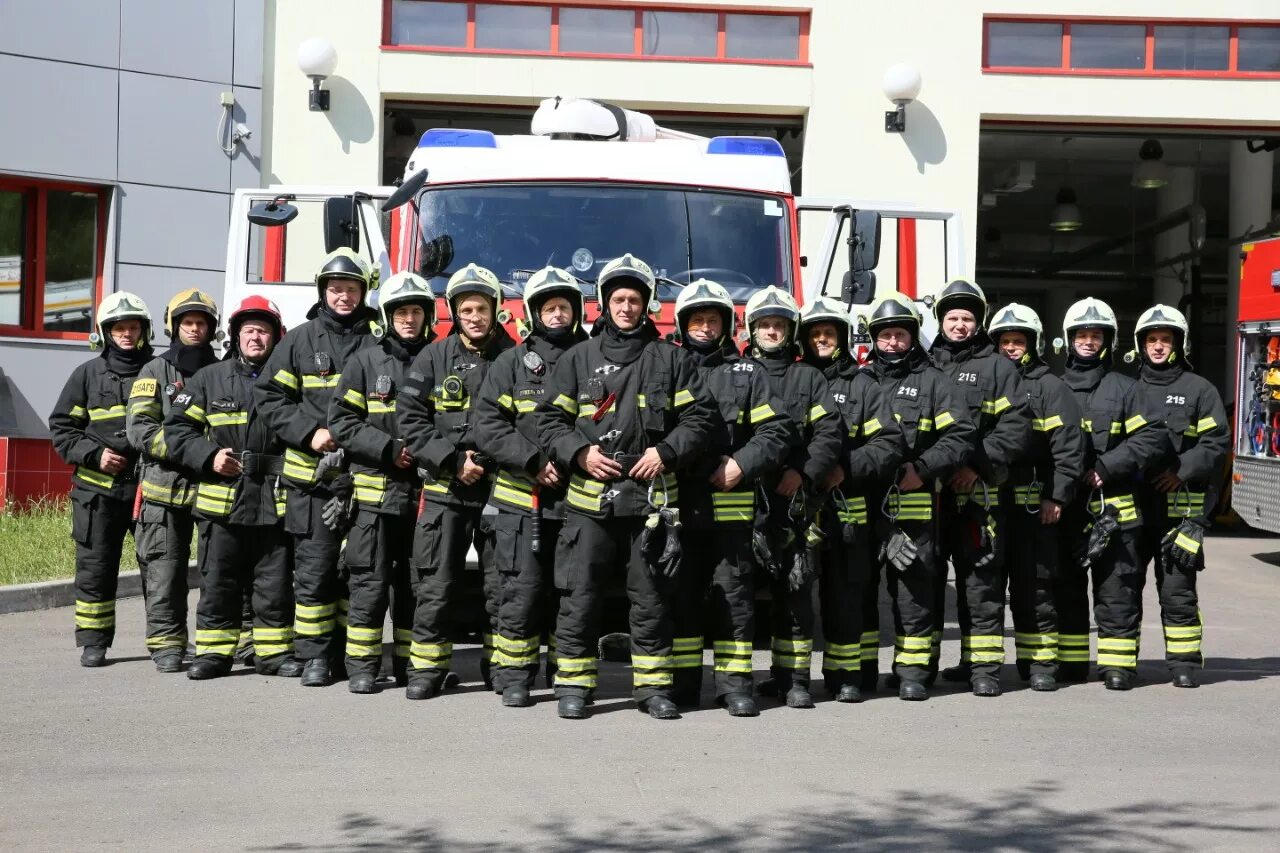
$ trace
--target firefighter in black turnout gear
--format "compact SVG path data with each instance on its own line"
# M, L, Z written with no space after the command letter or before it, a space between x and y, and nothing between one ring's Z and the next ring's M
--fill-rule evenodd
M169 348L144 366L131 386L127 415L127 431L131 446L141 455L141 502L135 534L147 615L147 648L159 672L180 672L187 645L187 573L194 522L191 512L197 489L188 472L170 460L162 428L173 399L196 372L218 360L212 346L219 318L216 302L197 289L178 292L165 309L164 325L171 340Z
M1031 435L1029 410L1014 364L997 352L984 327L987 320L987 304L981 287L961 279L946 284L932 308L941 330L929 353L958 391L978 431L965 462L950 473L940 500L944 548L955 568L958 619L961 633L961 664L944 672L946 681L970 682L974 695L992 697L1001 695L999 676L1004 659L1005 551L1003 539L1007 508L1000 503L999 494L1011 465L1028 451ZM944 618L940 608L936 615L934 655L937 664ZM945 562L937 580L939 602L945 599Z
M1059 617L1059 681L1086 681L1089 661L1088 584L1091 575L1098 640L1097 667L1108 689L1130 690L1136 677L1144 571L1138 547L1142 519L1136 496L1144 466L1166 454L1169 442L1155 412L1149 409L1135 381L1111 369L1118 324L1109 305L1089 297L1072 305L1063 320L1063 336L1070 349L1063 378L1082 410L1086 447L1085 470L1079 495L1063 517L1063 550L1055 596Z
M293 657L293 592L290 584L289 539L281 525L285 501L278 477L284 466L283 447L256 404L255 384L284 331L279 311L273 303L260 296L247 297L229 318L230 349L223 361L199 371L175 397L163 427L170 458L199 475L193 512L199 522L199 566L203 580L197 611L196 656L187 673L193 681L228 675L242 634L242 613L246 590L251 590L254 619L252 630L255 669L261 674L295 678L302 673L302 664Z
M569 350L559 360L546 395L551 401L538 411L539 440L553 462L570 473L565 521L556 544L554 575L560 601L556 632L556 691L561 718L584 718L597 685L596 657L605 588L617 568L624 568L630 603L633 691L641 710L661 720L680 716L673 699L672 598L681 563L677 476L691 465L707 445L713 404L703 390L694 360L684 351L662 340L647 314L655 292L655 276L645 263L627 254L607 264L596 281L601 312L589 340Z
M1198 603L1197 572L1204 567L1203 541L1218 494L1218 487L1230 442L1230 427L1220 395L1210 382L1195 373L1189 361L1189 326L1183 314L1171 306L1155 305L1142 314L1135 329L1135 342L1141 363L1137 385L1146 398L1147 409L1161 418L1169 440L1163 456L1148 468L1139 494L1143 520L1140 549L1143 565L1154 559L1168 665L1172 682L1176 687L1195 688L1203 661L1201 645L1203 622Z
M677 579L673 657L675 699L678 705L698 706L701 689L704 635L711 634L716 700L733 716L758 716L752 674L755 598L752 535L760 478L783 463L795 441L795 430L780 401L774 398L763 364L739 355L734 345L736 326L733 300L721 284L699 278L682 288L675 305L677 339L697 364L707 395L717 403L708 446L695 464L679 478L682 524L685 531L683 567Z
M771 679L760 687L762 693L784 696L788 707L811 708L814 704L809 690L814 621L812 587L818 572L818 550L823 535L816 520L833 472L838 466L843 442L842 425L834 409L826 380L818 369L797 361L797 337L800 313L793 297L772 285L752 295L745 308L745 318L752 339L746 352L765 366L773 392L796 427L795 440L782 468L766 477L761 489L763 508L756 521L764 535L756 539L766 553L760 556L772 585L772 652Z
M935 494L941 490L941 481L970 458L977 433L966 401L919 343L920 316L911 300L895 292L875 301L869 311L868 324L874 343L868 363L902 428L906 449L903 466L882 494L875 496L878 560L887 573L889 594L893 607L896 634L894 664L900 699L916 701L928 699L927 684L937 642L936 630L945 601L939 598L938 578L946 574L939 555Z
M368 291L376 285L376 274L366 260L345 246L329 254L316 277L319 301L308 311L308 322L291 332L273 352L257 383L259 412L285 444L283 478L286 488L285 531L294 538L293 575L296 604L296 650L306 667L301 680L302 686L327 686L332 680L335 668L342 666L348 598L340 561L340 548L349 523L347 515L352 489L338 446L328 427L329 404L346 365L360 349L377 344L371 333L376 315L364 304Z
M406 685L414 606L410 562L420 483L414 458L397 424L397 397L411 362L432 339L436 300L426 279L411 273L396 273L379 289L377 345L360 350L346 366L329 407L329 426L334 439L346 454L354 487L355 509L342 560L349 575L349 606L345 653L350 693L374 694L383 652L383 623L390 603L393 626L393 673L398 684Z
M869 370L860 369L852 353L852 326L847 308L837 300L820 296L802 311L799 335L803 361L821 371L831 391L831 405L841 420L845 436L838 467L834 468L824 484L827 496L819 516L824 538L820 550L819 601L825 646L821 665L826 690L839 702L854 703L862 700L863 666L876 672L879 641L877 559L870 523L880 484L892 478L902 461L905 449L901 427L893 416L885 394Z
M563 353L588 337L583 329L584 304L579 282L564 270L548 266L532 275L523 287L524 319L519 327L524 340L499 356L490 368L475 403L474 424L477 445L485 448L498 466L489 503L498 513L490 516L493 572L497 582L497 618L493 636L493 687L501 693L503 706L529 707L544 634L550 640L554 631L553 558L563 519L568 468L556 465L538 443L536 410L546 399L552 372ZM554 645L548 651L548 674L554 666Z
M450 334L426 347L413 361L397 403L401 429L416 460L425 473L424 502L415 532L411 565L418 579L406 698L420 700L438 694L451 667L454 637L463 631L458 606L468 550L473 544L480 555L487 621L481 655L481 676L487 678L496 608L496 585L486 547L482 516L496 466L492 458L480 453L473 427L473 407L489 368L497 357L515 345L497 316L503 293L494 273L471 263L451 276L445 291L454 325Z
M76 544L75 603L76 646L82 647L81 664L89 668L105 665L106 649L112 645L115 631L115 599L124 537L132 529L134 501L138 489L137 454L126 438L126 407L133 380L151 357L152 322L145 303L137 295L122 291L107 296L97 309L96 332L90 336L90 347L103 346L102 354L77 367L69 378L48 420L52 441L62 461L74 467L72 479L72 537Z
M1027 306L1011 303L995 313L988 332L1000 350L1017 368L1032 418L1032 440L1029 453L1015 463L1000 494L1005 513L1005 553L1018 673L1036 691L1056 690L1058 619L1053 592L1059 568L1062 510L1075 499L1084 462L1084 434L1076 427L1082 416L1078 405L1063 380L1051 373L1043 358L1044 338L1040 317Z

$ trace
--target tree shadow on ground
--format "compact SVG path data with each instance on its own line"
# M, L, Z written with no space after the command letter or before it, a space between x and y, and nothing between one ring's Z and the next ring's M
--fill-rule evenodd
M832 797L818 807L777 813L722 824L704 816L671 814L656 823L610 820L607 832L560 815L522 825L516 842L509 831L501 841L455 839L439 822L404 824L361 813L348 813L320 840L306 840L250 849L277 851L452 851L486 853L516 849L535 851L623 851L649 849L694 853L711 849L896 851L914 848L935 851L1014 850L1038 853L1068 849L1086 852L1154 848L1173 852L1203 849L1206 834L1212 834L1214 847L1258 845L1275 830L1275 804L1268 800L1248 805L1202 802L1190 810L1184 800L1141 799L1097 809L1074 809L1055 802L1065 789L1056 782L1041 781L972 799L953 793L906 791L874 798Z

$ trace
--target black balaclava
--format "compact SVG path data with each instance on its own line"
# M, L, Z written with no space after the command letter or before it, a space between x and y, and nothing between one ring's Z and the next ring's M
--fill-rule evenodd
M1145 341L1140 344L1137 354L1141 360L1139 371L1141 378L1153 384L1163 385L1171 383L1192 367L1185 354L1185 341L1181 330L1174 327L1156 327L1147 328L1143 333L1165 328L1174 336L1174 346L1170 357L1161 365L1152 364L1146 354Z
M387 316L387 328L384 340L388 341L393 353L397 348L407 354L409 358L413 358L428 344L435 339L434 326L434 299L429 303L426 299L418 300L395 301L391 314L397 308L408 305L417 305L423 309L425 317L422 330L414 339L406 339L400 336L396 330L391 315Z
M531 330L530 334L548 342L558 349L565 349L587 338L586 333L582 330L583 319L579 314L580 301L567 297L554 289L538 298L536 302L529 302L529 308L532 315L529 319ZM542 321L540 315L543 306L547 300L557 296L568 299L573 315L571 322L565 326L554 329L548 328Z
M235 358L242 364L250 368L257 376L257 371L261 369L283 337L283 332L278 320L266 312L252 311L239 316L229 326L229 341L228 350L223 359ZM240 352L238 338L241 325L246 321L252 319L263 320L271 325L274 331L273 339L274 343L272 349L268 351L261 361L255 362L247 358Z
M681 345L689 351L699 365L715 354L727 350L733 351L732 330L732 315L723 305L712 305L702 304L686 310L688 314L711 307L716 309L722 320L722 333L716 340L705 342L697 340L690 336L685 326L687 316L676 317L679 328Z
M159 356L175 367L184 378L189 378L202 368L216 362L218 358L212 347L213 331L213 322L210 318L210 330L204 342L194 345L183 344L180 332L175 332L167 350ZM190 312L184 312L173 319L173 326L179 326L181 317Z
M628 364L636 360L650 342L659 338L659 333L651 318L646 315L634 330L623 331L616 325L608 308L608 300L614 291L623 287L636 291L643 299L644 291L620 278L610 282L611 286L603 294L604 309L599 320L593 325L592 336L601 336L603 353L610 362L621 364Z
M320 285L319 300L317 304L318 312L326 317L338 326L349 329L367 316L367 305L365 301L368 296L367 289L363 281L345 276L329 276L340 280L353 281L360 285L361 293L361 303L349 314L344 316L336 313L329 307L324 285Z
M823 372L827 378L831 378L838 374L846 364L853 361L853 355L843 346L837 346L835 354L832 358L821 358L813 349L807 334L808 326L815 326L821 323L829 323L836 327L838 337L847 342L849 338L849 326L829 318L822 318L807 325L803 323L800 326L798 335L802 361L813 366Z
M870 358L883 362L887 365L897 365L904 361L917 349L922 349L919 338L920 331L918 322L907 320L903 320L884 324L883 328L901 328L907 330L912 335L912 345L904 353L887 353L880 350L874 341L878 328L871 328L870 332L873 340Z
M1096 388L1102 377L1110 370L1112 363L1112 347L1114 343L1114 333L1104 327L1082 327L1069 331L1068 354L1063 378L1067 385L1074 390L1089 390ZM1073 340L1074 334L1085 328L1102 328L1104 336L1104 345L1096 355L1089 357L1083 357L1077 354Z
M150 323L143 321L139 345L130 351L123 350L116 343L110 333L112 324L108 324L104 336L104 356L111 372L124 377L135 376L140 370L153 356L152 348L146 339Z

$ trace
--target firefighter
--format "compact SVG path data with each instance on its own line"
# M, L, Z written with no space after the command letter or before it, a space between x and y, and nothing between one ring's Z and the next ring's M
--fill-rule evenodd
M497 581L497 619L493 640L493 688L501 693L504 707L532 706L530 694L538 668L541 639L553 633L552 569L555 546L563 520L568 469L555 464L538 442L535 409L545 401L550 376L563 353L585 339L583 297L578 281L564 270L548 266L530 276L523 289L524 316L521 343L501 354L490 368L475 403L474 424L477 445L486 447L498 466L489 505L498 512L491 516L491 553Z
M953 384L963 391L956 395L968 406L970 417L978 429L966 461L950 473L939 501L943 528L947 533L941 545L949 553L955 570L958 619L961 635L961 663L944 671L944 680L970 683L974 696L993 697L1001 695L999 676L1004 659L1005 552L1003 541L1006 512L999 500L999 489L1007 479L1010 466L1027 452L1031 437L1029 408L1021 389L1016 367L997 351L985 329L988 305L981 287L962 279L947 283L932 306L941 331L930 349L930 355ZM942 609L937 610L933 652L936 667L944 621ZM945 599L945 561L937 578L939 602Z
M197 371L217 361L212 345L219 322L218 307L211 297L195 288L178 292L165 309L164 324L171 341L167 350L144 366L131 386L127 417L128 442L140 456L142 502L135 531L136 551L141 572L147 616L147 648L158 671L165 673L180 672L187 645L187 573L194 522L190 511L195 500L196 484L185 470L170 461L162 426L174 398Z
M229 315L229 352L222 361L197 373L174 398L162 430L171 460L199 474L193 512L199 520L198 558L203 581L197 609L196 656L186 674L195 681L228 675L242 632L242 611L246 590L250 590L254 614L251 631L255 650L254 665L259 674L298 678L304 667L293 657L293 597L289 575L289 541L279 520L284 511L284 496L278 483L283 464L282 445L255 404L255 383L284 332L280 313L275 304L261 296L249 296Z
M481 558L486 617L481 655L481 674L487 681L496 608L496 586L485 546L482 513L491 488L493 460L480 452L473 428L473 405L492 361L515 344L498 319L503 291L493 272L470 263L450 277L445 293L453 320L452 332L423 349L412 363L397 402L402 434L408 439L410 451L426 474L423 492L424 503L415 530L411 565L418 578L406 697L417 701L438 694L452 665L452 638L462 630L460 601L468 550L474 545Z
M1142 314L1135 328L1135 342L1141 363L1137 384L1146 397L1147 409L1162 418L1169 441L1166 451L1149 469L1139 494L1143 520L1140 554L1144 563L1154 559L1168 665L1173 686L1185 688L1199 687L1198 674L1203 662L1201 647L1203 624L1198 605L1197 572L1204 567L1203 539L1209 523L1230 441L1229 424L1221 397L1213 385L1195 372L1189 360L1189 326L1183 314L1173 307L1157 304Z
M64 462L75 467L72 479L72 537L76 544L75 606L76 646L82 647L81 664L87 667L103 666L115 632L115 598L124 536L131 530L138 485L136 472L137 454L126 438L126 407L133 380L151 358L152 321L144 301L135 294L121 291L107 296L98 307L95 333L90 336L90 346L104 348L100 355L77 367L69 378L48 421L54 447Z
M755 594L752 534L759 480L784 462L795 440L795 430L780 401L774 398L763 364L740 355L735 346L736 320L732 298L722 285L700 278L684 286L675 302L676 338L695 361L707 394L719 404L713 415L709 445L679 481L683 530L689 531L684 544L684 564L677 580L673 642L674 698L678 705L697 707L701 691L704 633L711 633L716 700L731 716L752 717L759 715L752 676L752 643L754 636Z
M800 321L800 342L803 362L821 370L830 387L832 407L841 418L845 437L839 463L821 486L829 494L820 517L825 538L820 552L819 601L825 645L821 667L827 692L842 703L862 702L863 666L877 671L879 642L877 562L869 522L868 501L874 501L880 484L892 478L906 451L900 424L895 420L883 390L867 370L861 370L852 353L852 326L847 308L837 300L821 296L804 308Z
M394 634L393 674L398 684L406 684L414 605L409 566L420 481L409 444L399 431L396 400L411 362L434 337L435 297L426 279L408 272L395 274L379 289L377 345L360 350L344 369L329 408L329 425L335 441L347 454L354 486L355 510L342 560L349 574L349 609L345 652L349 691L358 694L375 694L383 647L383 624L390 601Z
M1118 325L1111 307L1098 299L1086 298L1071 305L1063 320L1063 336L1069 347L1064 378L1083 414L1082 425L1086 442L1085 470L1076 499L1064 513L1060 570L1054 592L1059 621L1059 681L1077 682L1087 680L1089 661L1088 583L1091 575L1098 638L1097 665L1107 689L1129 690L1136 677L1143 572L1137 544L1142 521L1136 495L1143 466L1165 453L1168 442L1154 412L1147 409L1135 381L1111 369Z
M596 656L606 586L622 566L630 605L633 692L641 710L660 720L680 717L673 696L673 576L680 572L677 474L687 469L708 444L712 404L702 388L695 362L688 353L659 339L658 330L647 316L657 285L649 265L627 253L605 265L596 282L601 315L589 340L563 354L546 393L550 402L539 411L539 439L552 461L570 472L565 521L556 544L554 575L560 601L556 631L556 694L561 718L585 718L597 684Z
M831 402L829 386L818 369L797 361L800 311L791 295L772 285L753 294L744 309L750 337L747 353L764 364L772 389L796 427L795 440L782 467L765 478L763 508L757 519L766 534L760 539L769 555L762 560L771 579L772 595L771 618L771 679L761 686L761 693L784 696L788 708L813 708L809 689L814 621L812 587L818 571L815 557L821 534L814 520L823 501L828 480L839 464L843 438L842 426Z
M276 347L257 381L257 403L264 418L285 445L283 475L286 492L285 530L293 539L293 577L296 614L296 654L305 664L301 685L318 688L332 683L335 668L342 665L348 600L339 562L341 545L348 524L347 509L352 490L338 446L327 424L330 403L345 365L363 348L377 345L372 333L376 315L364 302L370 289L376 285L376 274L367 261L344 246L328 254L316 276L318 302L307 312L308 322L295 329Z
M1084 436L1077 426L1082 416L1078 405L1063 380L1052 374L1043 359L1044 337L1040 317L1027 306L1012 303L996 312L988 330L1001 352L1017 367L1032 419L1031 450L1011 468L1008 482L1002 487L1001 500L1006 512L1005 549L1011 611L1015 631L1016 663L1019 674L1036 691L1056 691L1058 621L1052 586L1058 574L1062 512L1075 498L1084 460Z
M874 345L869 355L869 368L887 397L895 419L901 425L906 448L903 465L872 503L879 513L876 523L877 559L887 573L887 584L895 621L894 675L901 699L911 701L927 700L936 629L945 601L939 598L938 578L945 573L938 551L937 519L934 498L944 480L970 457L977 432L965 400L920 344L920 316L911 299L895 292L873 302L867 321Z

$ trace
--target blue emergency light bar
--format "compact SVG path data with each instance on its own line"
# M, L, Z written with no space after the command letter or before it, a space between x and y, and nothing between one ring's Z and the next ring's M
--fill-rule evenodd
M418 147L423 148L445 147L466 148L498 148L494 133L484 130L462 129L445 129L437 128L427 130L421 137Z
M779 142L775 139L767 137L743 136L719 136L710 140L707 147L707 154L728 154L785 157L783 149Z

